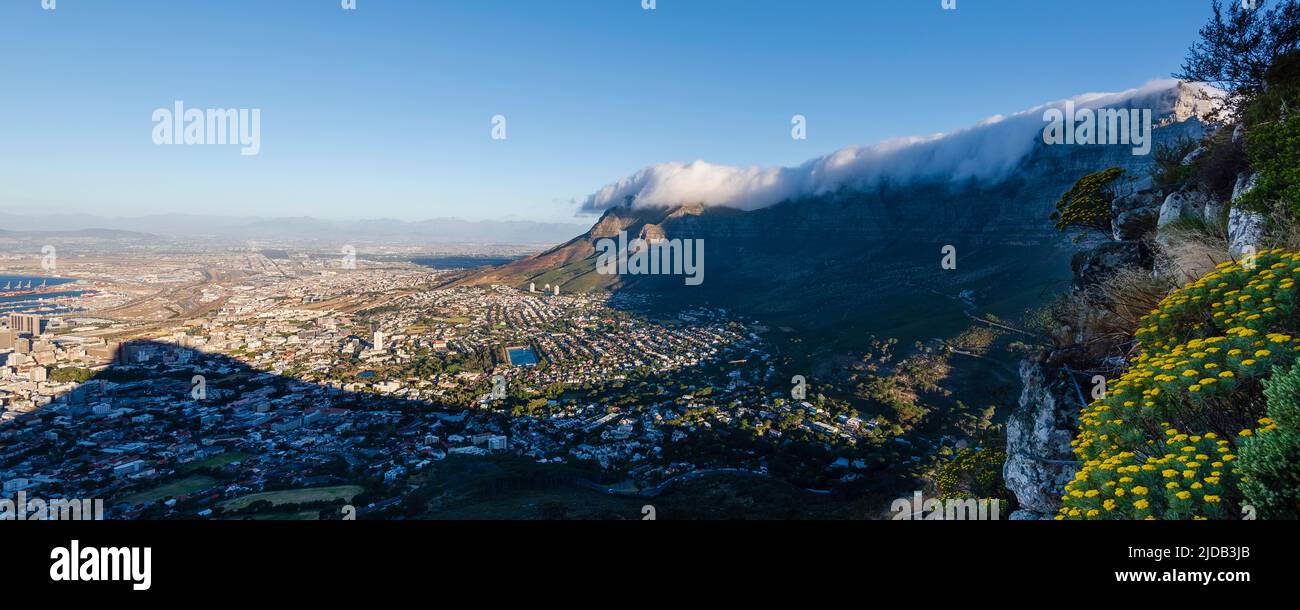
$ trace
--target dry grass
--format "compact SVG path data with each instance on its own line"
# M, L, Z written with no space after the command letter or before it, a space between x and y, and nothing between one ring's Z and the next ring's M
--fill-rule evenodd
M1089 332L1098 350L1108 355L1130 355L1134 332L1143 318L1156 308L1160 301L1177 286L1170 277L1154 275L1150 270L1138 268L1126 268L1118 271L1099 287L1098 295L1093 298L1101 314L1095 316Z
M1156 270L1158 275L1178 285L1189 283L1211 272L1221 263L1235 260L1230 251L1226 232L1221 226L1189 223L1172 223L1161 229L1159 238L1153 244L1156 255Z
M1147 315L1176 286L1170 277L1153 275L1149 269L1139 268L1120 269L1093 289L1085 293L1075 292L1053 303L1049 311L1057 326L1051 334L1056 348L1070 351L1069 360L1080 366L1091 366L1107 358L1117 356L1130 357L1135 345L1134 332L1143 316Z
M1300 251L1300 220L1286 206L1278 205L1270 216L1271 223L1269 239L1270 247L1277 247L1284 248L1290 251Z

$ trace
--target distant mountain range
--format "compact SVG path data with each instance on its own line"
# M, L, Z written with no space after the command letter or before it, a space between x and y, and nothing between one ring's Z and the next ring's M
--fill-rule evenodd
M4 229L0 229L0 239L13 239L62 238L111 239L147 239L154 236L140 232L97 228L62 230L25 230L19 231Z
M377 240L407 243L554 244L568 239L585 228L583 224L548 223L519 220L495 221L474 221L452 218L442 218L419 221L406 221L390 219L343 220L326 220L309 217L260 218L256 217L174 214L130 217L115 217L80 214L60 214L37 216L0 213L0 228L12 232L51 231L100 231L106 238L113 233L150 234L169 237L199 237L264 240L326 241L335 243Z
M587 208L605 213L588 231L546 252L478 273L463 284L556 285L569 292L608 290L644 294L669 309L695 303L725 307L775 323L801 329L833 329L837 340L878 334L912 338L941 336L969 324L965 314L975 310L1011 316L1039 303L1068 280L1071 248L1049 219L1055 201L1080 177L1110 167L1122 167L1142 189L1152 157L1132 154L1132 146L1046 145L1042 138L1044 106L949 136L922 139L888 149L849 149L796 168L772 170L732 170L671 164L652 168L605 188L587 201ZM679 275L605 275L596 271L598 239L616 237L622 230L631 238L704 240L704 279L700 286L687 285ZM1170 83L1121 94L1075 98L1098 107L1153 108L1153 144L1202 135L1205 88ZM957 269L941 269L944 247L955 246ZM701 172L749 183L698 179ZM839 182L826 179L828 171L841 171ZM767 205L774 193L791 195ZM673 203L661 203L671 194L681 198ZM856 178L843 171L855 163Z

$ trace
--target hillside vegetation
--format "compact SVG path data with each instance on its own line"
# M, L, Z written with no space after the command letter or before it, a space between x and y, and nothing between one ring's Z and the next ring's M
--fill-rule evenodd
M1105 381L1092 388L1091 399L1078 415L1077 434L1071 444L1080 467L1060 492L1059 519L1219 519L1296 518L1300 511L1300 309L1300 230L1300 2L1283 0L1253 10L1214 1L1214 17L1202 30L1179 77L1218 84L1228 92L1213 129L1199 142L1182 142L1157 150L1150 178L1135 195L1104 190L1119 174L1112 170L1084 178L1058 205L1058 229L1098 229L1117 241L1099 248L1125 248L1135 254L1078 283L1073 304L1058 304L1058 318L1069 330L1044 360L1067 362L1066 370L1101 373ZM1156 224L1133 231L1134 210ZM1096 250L1082 255L1088 262L1101 259Z

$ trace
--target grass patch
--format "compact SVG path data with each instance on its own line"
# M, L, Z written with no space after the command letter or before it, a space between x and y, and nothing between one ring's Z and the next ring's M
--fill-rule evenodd
M217 481L212 477L197 475L164 484L154 488L129 495L120 500L132 504L143 504L162 500L199 491L213 486Z
M315 510L305 510L296 512L269 513L254 515L251 519L260 521L264 520L275 521L296 521L319 520L319 511Z
M362 487L354 485L310 488L275 491L252 494L222 502L217 506L224 511L228 512L241 510L258 501L267 501L273 506L285 504L300 504L312 502L329 502L339 499L349 501L364 490Z
M250 454L239 452L227 452L202 460L183 465L178 471L187 473L204 468L220 468L232 463L239 462L250 457Z

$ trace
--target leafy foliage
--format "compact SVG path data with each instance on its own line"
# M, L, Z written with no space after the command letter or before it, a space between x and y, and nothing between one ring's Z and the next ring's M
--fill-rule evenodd
M1191 176L1195 170L1194 166L1182 164L1182 160L1198 146L1195 139L1186 136L1182 136L1176 140L1157 144L1152 154L1153 165L1150 174L1154 185L1159 189L1166 192L1174 190Z
M1055 205L1056 212L1051 215L1057 229L1064 232L1074 228L1096 230L1109 236L1111 228L1110 211L1110 202L1114 197L1113 184L1125 171L1116 167L1082 177Z
M1136 333L1140 351L1126 372L1080 414L1080 432L1072 444L1084 466L1065 489L1061 518L1124 518L1155 519L1224 518L1236 514L1226 507L1241 501L1233 444L1234 434L1249 436L1264 411L1261 381L1267 378L1275 363L1294 361L1300 349L1300 293L1294 284L1300 276L1300 253L1275 250L1261 253L1256 260L1221 264L1215 271L1169 295L1142 322Z
M996 498L1007 499L1005 486L1002 475L1002 468L1007 456L1005 451L985 448L981 449L968 449L959 449L953 459L942 462L936 470L935 483L939 493L939 499Z
M1247 148L1258 182L1255 188L1240 198L1239 204L1249 209L1268 212L1274 202L1282 202L1295 214L1300 214L1300 114L1293 114L1289 119L1259 124L1251 128L1247 135Z
M1182 80L1209 82L1227 90L1230 96L1228 108L1233 110L1242 108L1252 99L1263 91L1267 71L1282 57L1296 50L1300 40L1300 0L1278 0L1269 8L1270 0L1260 0L1257 9L1244 8L1238 0L1212 0L1212 18L1199 32L1200 38L1190 49L1180 72L1173 76Z
M1265 76L1265 88L1246 106L1244 120L1246 125L1251 126L1283 118L1289 112L1300 110L1300 50L1283 57L1269 69Z
M1264 392L1268 400L1268 417L1261 420L1262 427L1243 443L1241 451L1240 468L1242 475L1242 488L1247 502L1259 511L1260 516L1273 519L1300 519L1300 410L1300 360L1288 372L1278 368L1265 384Z
M89 369L77 367L61 367L53 370L48 376L51 381L62 383L84 383L96 375L94 371Z

